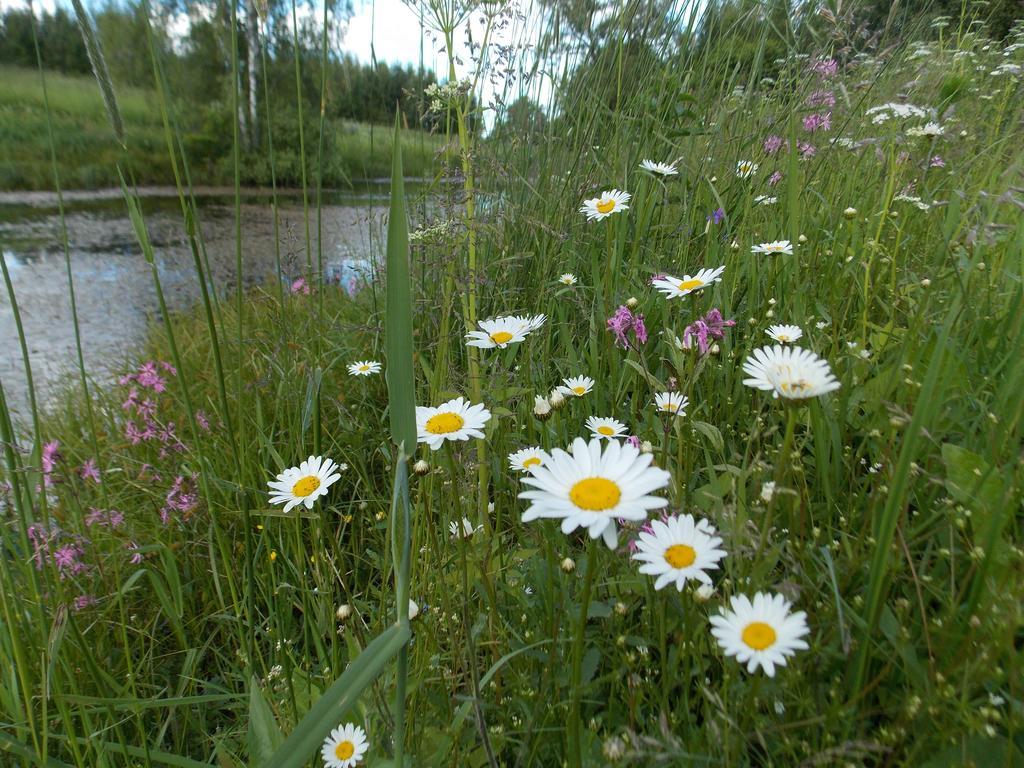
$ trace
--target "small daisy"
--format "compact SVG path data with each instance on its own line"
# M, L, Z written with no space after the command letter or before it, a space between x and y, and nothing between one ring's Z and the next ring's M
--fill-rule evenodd
M677 392L664 392L655 394L654 403L658 411L671 414L677 416L685 415L685 411L689 404L688 398Z
M587 200L581 205L579 212L587 216L588 221L604 219L614 213L621 211L628 210L631 195L627 192L615 189L608 191L603 191L600 197Z
M678 171L674 163L670 164L657 162L646 159L639 164L641 169L660 176L667 177L678 175Z
M678 278L667 275L655 279L652 284L669 299L684 296L704 288L721 280L721 276L724 272L725 266L721 266L714 269L701 269L694 276L686 275L682 278Z
M593 390L595 381L587 376L578 376L564 379L562 386L557 387L557 390L563 394L572 396L581 397Z
M628 432L627 426L612 418L592 417L587 418L585 425L591 432L593 437L600 439L611 439L623 436Z
M642 454L633 446L611 440L603 449L601 440L576 438L571 447L571 453L558 449L553 450L549 466L536 468L522 483L534 487L519 494L519 498L530 500L530 505L523 515L523 522L544 518L562 519L561 529L566 535L579 528L586 528L591 539L602 536L606 545L613 550L617 545L616 520L641 521L646 519L650 510L667 506L667 499L650 495L654 491L665 488L671 479L668 472L651 466L653 454Z
M797 347L776 346L756 349L744 362L743 371L750 377L743 380L744 384L763 391L771 391L776 399L780 397L790 400L802 400L826 394L839 388L840 384L833 375L828 363L811 351Z
M571 286L576 285L578 281L576 276L572 273L563 273L559 278L559 282L564 285Z
M544 323L545 315L535 317L505 316L478 322L480 330L466 333L467 346L483 348L506 348L509 344L522 342L528 334Z
M550 457L548 453L539 447L530 447L512 453L508 455L509 464L511 469L522 472L529 472L532 468L546 465L549 461Z
M418 442L427 443L433 451L439 449L446 440L467 441L470 437L483 438L483 427L492 415L483 404L472 405L460 396L435 408L422 406L416 406L416 415Z
M467 518L463 516L461 526L454 521L449 523L449 528L452 538L457 539L461 537L467 539L473 536L474 533L482 529L482 526L479 525L474 528L472 522ZM414 617L410 616L410 619ZM417 610L418 613L418 605Z
M782 254L793 255L793 247L791 242L787 240L779 240L756 245L752 247L752 253L770 255Z
M333 730L324 742L321 752L326 768L354 768L364 757L368 748L368 744L364 730L360 727L352 724L339 725Z
M772 339L781 343L791 343L800 339L803 335L802 330L799 326L793 325L786 325L772 325L765 331Z
M348 366L349 375L367 376L374 374L380 373L381 369L381 363L376 361L357 361Z
M759 165L749 160L742 160L737 162L736 169L736 176L745 179L750 177L757 173Z
M283 511L287 512L299 504L304 504L307 509L311 509L316 499L327 494L329 487L340 478L340 471L344 469L344 465L338 465L332 460L317 456L310 456L297 467L292 467L277 475L275 481L268 482L271 504L285 504Z
M720 607L720 615L710 617L712 633L727 656L733 656L742 664L746 664L747 672L752 674L760 666L769 677L774 677L776 666L786 666L788 657L793 656L796 650L806 650L809 646L802 638L809 633L805 612L790 613L791 605L783 596L757 592L752 601L744 595L738 595L731 598L731 610Z
M674 582L678 590L682 591L687 581L696 580L709 586L713 583L706 571L718 569L718 561L726 556L726 552L718 547L723 543L721 539L713 535L714 529L709 533L690 514L659 520L653 520L647 530L642 530L637 541L637 551L632 558L643 563L639 569L641 573L657 577L654 586L657 591Z

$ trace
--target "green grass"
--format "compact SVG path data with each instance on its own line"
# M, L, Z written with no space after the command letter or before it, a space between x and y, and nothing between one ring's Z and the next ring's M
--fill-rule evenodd
M96 82L92 78L46 72L56 149L61 165L61 184L66 188L87 189L118 186L117 166L119 162L137 183L173 185L174 180L167 154L157 96L152 92L135 88L117 88L118 105L126 125L128 150L121 149L114 136ZM38 71L0 65L0 189L53 189L53 178L42 89ZM385 177L389 174L392 138L389 128L344 121L329 121L324 174L325 186L344 186L347 180ZM184 133L191 160L204 185L229 185L233 177L230 150L230 131L221 136L214 121L204 121L194 114ZM276 113L274 130L279 132L275 157L277 175L282 184L297 185L301 175L295 121L286 113ZM412 176L433 175L434 156L441 142L435 137L414 129L401 132L407 172ZM268 155L257 153L245 158L243 183L269 186L271 175ZM316 125L309 114L306 122Z
M617 752L637 766L1016 766L1022 763L1022 437L1024 361L1024 221L1020 214L1024 102L1019 79L988 73L1021 53L956 30L920 58L899 47L821 83L794 55L772 70L773 81L737 71L694 43L676 57L656 26L648 39L666 55L623 80L625 46L610 45L575 82L561 81L543 127L478 144L466 131L467 99L451 99L444 167L453 180L409 201L409 211L430 211L433 236L412 235L411 287L417 405L437 405L460 394L491 409L483 439L416 454L427 468L412 478L411 597L418 605L407 662L385 666L345 719L367 727L370 767L393 765L397 693L406 701L404 750L413 765L606 766ZM277 284L162 319L137 359L175 362L177 372L157 368L166 390L137 382L91 388L92 417L75 382L17 454L5 426L8 505L0 583L0 751L13 765L251 765L285 734L308 736L322 695L347 670L363 682L360 650L397 647L393 479L397 475L386 377L350 377L345 364L366 358L403 367L408 347L385 340L400 250L388 253L391 286L375 280L353 299L327 285L308 295L284 295ZM524 446L563 447L582 434L588 415L621 419L670 474L667 511L709 519L727 550L710 597L671 586L657 592L623 548L638 526L620 525L618 552L547 520L523 523L522 477L509 470L506 455ZM781 593L807 614L809 645L769 678L725 656L710 633L709 619L736 594ZM743 384L742 363L776 322L801 325L804 345L829 362L842 387L795 409ZM286 514L267 504L267 481L317 450L348 466L325 498ZM506 349L473 350L461 336L481 318L545 313L545 325ZM898 120L876 125L864 114L870 106L902 100L936 109L943 136L915 139ZM713 307L737 322L705 356L676 347L675 336ZM723 264L723 280L698 293L668 301L649 285L652 274L684 275ZM604 328L609 315L627 302L645 317L648 343L624 350ZM594 391L537 419L534 401L573 374L594 377ZM629 210L599 222L585 222L579 203L614 186L632 192ZM823 87L835 92L831 132L810 134L800 127L808 94ZM685 417L667 422L650 404L671 382L691 400ZM144 397L160 437L137 440L126 426ZM678 160L680 175L663 182L637 170L641 159ZM37 570L27 528L60 526ZM61 453L42 497L39 452L56 440ZM62 572L54 554L59 546L81 547L82 570ZM753 244L791 239L794 255L757 256ZM119 527L85 523L93 508L124 513ZM467 517L480 530L454 541L448 526ZM760 23L745 33L754 47L776 34ZM791 140L775 155L761 148L770 132ZM90 459L104 471L99 486L77 471ZM761 164L752 180L733 173L742 158ZM801 158L796 141L814 141L817 154ZM182 484L191 501L167 510Z

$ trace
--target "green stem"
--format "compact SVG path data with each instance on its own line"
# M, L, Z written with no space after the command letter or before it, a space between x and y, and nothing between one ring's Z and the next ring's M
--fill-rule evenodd
M571 686L571 705L569 719L569 745L570 765L574 768L583 768L581 736L581 672L583 651L589 607L596 568L597 553L600 545L600 539L591 539L588 544L587 553L587 568L581 600L577 630L572 649Z

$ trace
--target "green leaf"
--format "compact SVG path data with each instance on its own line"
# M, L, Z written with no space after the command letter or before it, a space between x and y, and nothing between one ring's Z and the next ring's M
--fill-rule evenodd
M264 768L303 768L333 728L337 727L348 710L357 702L360 695L377 677L383 668L409 640L411 633L407 623L402 625L394 625L373 640L359 656L351 661L343 673L318 700L281 745L264 764Z
M975 453L946 442L942 447L942 458L946 468L946 478L945 485L954 499L975 513L974 523L980 531L984 526L983 522L999 509L1003 493L1003 483L1001 478L985 460Z
M284 739L271 709L260 689L254 677L250 684L249 716L248 731L249 765L258 766L269 760L274 751L279 748Z
M392 176L386 254L387 283L386 288L385 350L386 362L385 374L389 397L389 409L392 438L397 445L404 445L406 454L412 454L416 444L415 403L412 326L412 299L410 281L408 223L407 219L398 114L396 118L393 143Z

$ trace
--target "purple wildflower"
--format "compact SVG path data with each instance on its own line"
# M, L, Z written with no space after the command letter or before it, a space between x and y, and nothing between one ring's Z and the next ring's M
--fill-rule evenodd
M808 97L806 101L807 105L812 108L824 107L831 108L835 106L835 98L834 93L830 90L814 90Z
M684 349L692 349L695 340L699 354L706 354L710 348L710 340L723 338L727 327L735 326L735 320L724 320L720 311L716 308L709 311L704 317L697 320L686 327L683 334L682 344Z
M817 150L813 144L806 142L798 142L798 150L803 158L806 159L810 158L816 155Z
M53 484L52 474L58 462L61 458L59 451L60 444L57 440L44 444L41 455L42 470L44 478L44 485L50 488Z
M638 450L640 449L640 440L638 436L634 435L631 435L626 438L625 442Z
M607 328L615 334L617 344L623 347L629 347L627 333L632 331L639 344L645 344L648 338L642 315L634 315L626 305L620 305L616 311L607 321Z
M210 431L210 423L208 418L202 409L197 409L195 412L195 418L198 425L205 431Z
M90 595L84 594L83 595L76 597L73 603L74 610L79 611L96 604L98 599Z
M82 466L79 469L79 473L82 478L91 480L98 485L101 481L101 478L99 469L95 460L91 458L84 462Z
M941 156L935 154L929 161L929 167L936 167L940 168L945 167L945 162Z
M716 225L720 224L724 220L725 216L725 212L723 208L719 207L708 216L707 215L707 220L711 222Z
M831 111L824 113L816 113L808 115L803 119L803 126L804 130L809 132L826 131L830 130L831 126Z
M771 135L766 137L763 144L763 149L765 153L771 155L776 153L784 144L784 140L780 137L776 135Z
M773 187L779 183L783 178L783 174L779 171L775 171L767 180L768 185Z
M87 569L86 565L81 559L85 552L79 543L69 543L60 547L53 552L53 561L58 570L58 575L62 580L67 577L76 575Z
M132 541L125 545L131 554L130 557L130 563L135 564L141 563L144 558L139 546L136 542Z
M311 289L304 277L300 277L291 283L290 292L293 294L300 294L307 295L311 293Z
M169 523L173 512L180 512L186 520L197 506L198 496L194 489L189 488L187 479L179 475L175 480L165 499L164 505L160 511L161 520L165 525Z
M826 59L820 58L814 60L810 66L811 71L817 74L823 79L829 78L837 73L838 69L838 62L832 57Z

